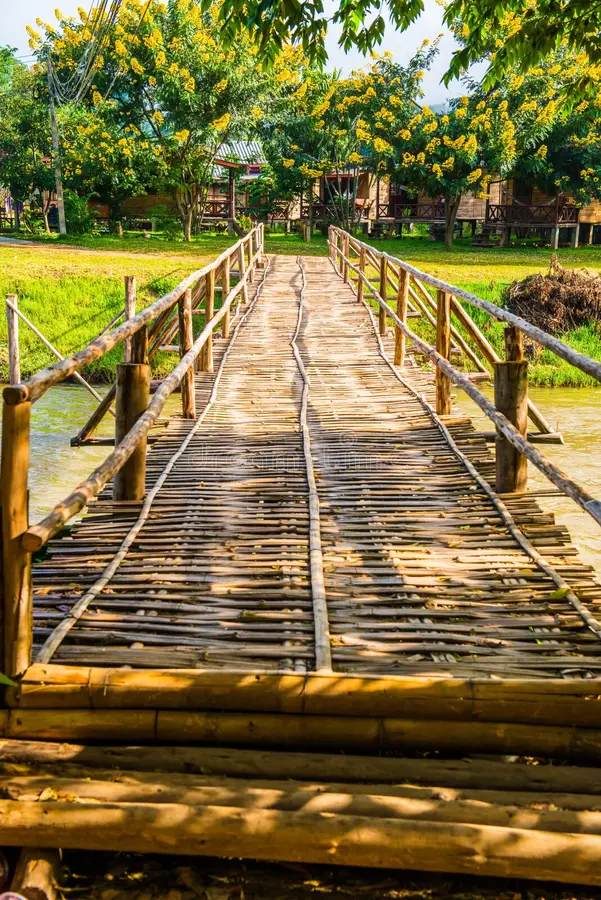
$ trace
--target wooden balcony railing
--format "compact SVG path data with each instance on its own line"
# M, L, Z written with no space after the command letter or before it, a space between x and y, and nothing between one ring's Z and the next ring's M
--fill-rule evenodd
M493 225L538 226L536 225L552 226L563 224L577 224L580 209L576 206L570 205L527 205L489 204L486 213L485 224Z
M330 203L314 203L312 209L312 216L314 221L324 221L334 223L340 218L337 210L342 208L342 203L339 208ZM355 200L355 220L359 222L368 220L373 201L367 200ZM305 202L301 206L301 219L309 219L309 204Z
M403 219L415 221L445 221L445 206L444 201L418 202L416 201L396 201L394 200L379 204L378 211L378 217L389 217L397 219Z

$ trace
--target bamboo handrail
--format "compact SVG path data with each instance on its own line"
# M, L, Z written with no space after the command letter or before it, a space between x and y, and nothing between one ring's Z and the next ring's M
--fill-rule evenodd
M460 298L489 313L492 317L509 325L513 325L533 340L550 350L572 365L601 382L601 363L582 353L573 349L563 342L518 316L496 305L460 288L428 274L393 256L382 251L375 251L378 255L386 258L407 271L411 275L437 289L452 293L455 297ZM355 238L353 243L358 246L364 246L373 252L374 248ZM344 234L337 226L329 226L334 230Z
M201 269L195 271L185 278L171 291L109 333L100 336L76 353L36 373L25 382L5 388L4 401L11 406L26 401L35 402L52 386L62 381L102 356L115 346L133 335L163 312L172 308L186 289L221 266L225 258L240 251L258 229L263 229L260 223L253 231L228 248L219 256Z
M457 386L463 389L488 417L505 438L558 488L586 511L601 526L601 502L592 496L566 475L529 443L503 414L499 412L488 398L480 392L466 375L458 370L434 348L416 334L402 321L374 287L364 273L347 258L342 261L347 271L352 268L364 282L365 287L404 333L434 364L439 370ZM446 285L448 292L457 294L458 289L437 279L433 279L440 285ZM412 268L402 263L402 268L411 273ZM523 322L519 317L512 316L513 319ZM342 251L336 246L338 254L342 255ZM519 329L527 333L524 329L517 325Z
M206 325L190 350L183 356L178 364L159 386L146 410L114 450L94 472L37 524L29 528L22 536L22 546L31 553L37 551L60 530L67 522L87 505L91 499L95 498L131 456L137 446L146 436L151 427L155 424L170 394L178 387L189 368L193 365L212 333L215 327L224 317L239 293L244 289L251 271L250 266L224 302L220 309Z

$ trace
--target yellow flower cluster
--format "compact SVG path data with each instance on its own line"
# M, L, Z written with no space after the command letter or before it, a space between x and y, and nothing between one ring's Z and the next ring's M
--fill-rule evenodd
M483 173L481 168L478 167L474 170L468 174L467 179L466 179L469 184L473 184L481 178Z

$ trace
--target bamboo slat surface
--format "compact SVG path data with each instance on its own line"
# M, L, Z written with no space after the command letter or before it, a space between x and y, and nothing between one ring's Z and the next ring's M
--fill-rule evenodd
M408 360L398 380L380 353L373 320L326 258L304 258L302 262L290 257L274 257L263 285L253 284L245 321L232 322L233 343L225 361L223 339L214 341L214 373L196 375L196 411L201 416L216 377L220 377L215 400L156 497L149 516L113 578L62 640L50 662L76 665L310 671L315 668L315 629L309 555L310 511L306 451L309 446L319 505L319 526L333 671L356 673L492 677L598 677L601 672L601 641L540 565L516 541L491 500L460 457L463 453L481 475L494 483L494 459L468 419L456 414L446 422L459 455L418 397L433 398L433 377ZM34 565L35 617L34 655L69 611L102 574L138 517L139 503L114 505L107 490L66 538L50 542L47 557ZM528 495L503 500L525 538L566 581L589 612L600 620L601 590L591 569L581 563L567 532ZM196 423L174 416L148 454L147 482L149 490ZM308 381L305 453L301 429L304 379L291 344L298 322L302 290L304 306L295 343ZM383 338L389 357L395 353L391 337Z

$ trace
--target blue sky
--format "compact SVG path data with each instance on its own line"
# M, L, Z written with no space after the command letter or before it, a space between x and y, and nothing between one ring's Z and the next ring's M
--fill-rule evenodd
M54 21L54 10L58 4L64 14L74 14L79 5L89 8L89 0L23 0L19 3L12 0L0 0L0 45L7 44L17 47L21 55L29 54L28 39L24 29L27 24L34 24L37 16L49 21ZM442 8L433 0L425 0L425 11L417 22L406 32L398 34L389 25L381 50L390 50L399 63L406 62L424 38L433 38L444 29L442 25ZM425 100L430 103L439 103L460 92L459 85L451 86L450 92L439 83L450 58L455 43L447 31L441 42L441 51L432 71L427 74L424 80ZM366 60L357 51L346 54L337 46L337 32L333 28L328 37L328 50L331 67L342 69L345 73L363 64Z

